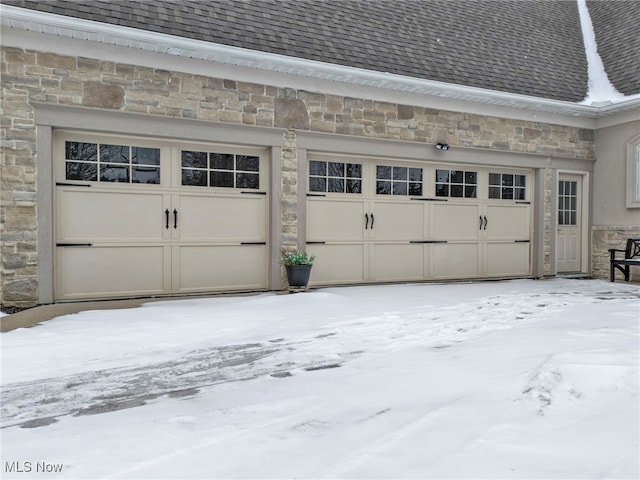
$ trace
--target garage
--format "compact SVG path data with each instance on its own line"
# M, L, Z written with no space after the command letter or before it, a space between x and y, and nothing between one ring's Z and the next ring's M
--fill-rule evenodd
M501 167L446 165L386 159L350 157L322 154L309 154L307 206L307 250L317 257L311 282L316 285L403 281L530 276L531 272L532 189L533 173L529 170L518 170Z
M54 136L55 204L55 299L64 300L197 293L220 291L267 289L268 273L268 158L266 150L209 144L192 144L140 138L59 131Z

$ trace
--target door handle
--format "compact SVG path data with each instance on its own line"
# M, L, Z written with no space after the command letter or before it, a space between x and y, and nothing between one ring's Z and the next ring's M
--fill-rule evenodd
M169 229L169 218L170 212L167 208L164 213L165 213L165 228L168 229Z
M482 230L483 222L483 218L481 214L479 217L479 230Z
M173 210L174 218L174 229L177 229L178 216L178 212L177 209L175 209Z
M374 226L374 216L372 212L371 214L371 230L373 230Z
M488 222L486 215L484 217L484 230L486 230Z
M365 230L369 229L368 228L368 226L369 218L368 213L365 213Z

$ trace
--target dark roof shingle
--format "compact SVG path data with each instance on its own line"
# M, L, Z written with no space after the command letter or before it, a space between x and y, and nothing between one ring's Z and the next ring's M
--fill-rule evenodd
M106 0L76 1L2 0L6 3L43 11L255 50L431 80L566 101L579 102L586 96L587 68L577 7L575 0L309 0L226 0L204 1L189 0L121 1ZM624 25L617 30L630 28L627 16L640 2L623 2L600 1L591 3L598 38L604 38L603 58L607 67L611 66L614 83L626 94L640 92L636 71L629 73L624 64L630 57L639 67L638 48L620 58L618 51L626 40L604 28L612 18ZM628 5L612 16L607 10L619 4L637 4L632 9Z

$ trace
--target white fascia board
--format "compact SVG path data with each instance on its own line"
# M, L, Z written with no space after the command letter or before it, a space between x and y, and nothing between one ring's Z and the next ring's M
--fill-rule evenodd
M411 104L455 111L492 115L535 121L594 128L596 119L639 108L639 102L623 102L605 107L593 106L446 83L338 65L190 39L181 37L52 14L10 6L0 5L0 22L4 44L11 44L11 33L8 29L19 30L67 39L95 42L104 46L122 47L148 56L149 52L167 56L170 64L175 67L178 59L212 62L230 67L243 67L243 79L247 82L247 69L256 72L251 77L264 78L267 72L283 86L305 85L308 90L346 95L344 86L356 87L346 89L353 96L363 97L365 92L372 98L388 98L399 103L410 103L402 98L421 97L422 101ZM334 82L340 84L338 89L325 87ZM83 56L87 56L87 45L83 42ZM286 82L282 75L289 77Z

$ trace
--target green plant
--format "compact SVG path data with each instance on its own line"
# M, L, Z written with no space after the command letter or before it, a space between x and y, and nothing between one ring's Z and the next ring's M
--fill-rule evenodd
M312 266L316 256L310 255L303 251L296 251L294 252L285 252L283 255L282 262L285 266L288 265L308 265Z

